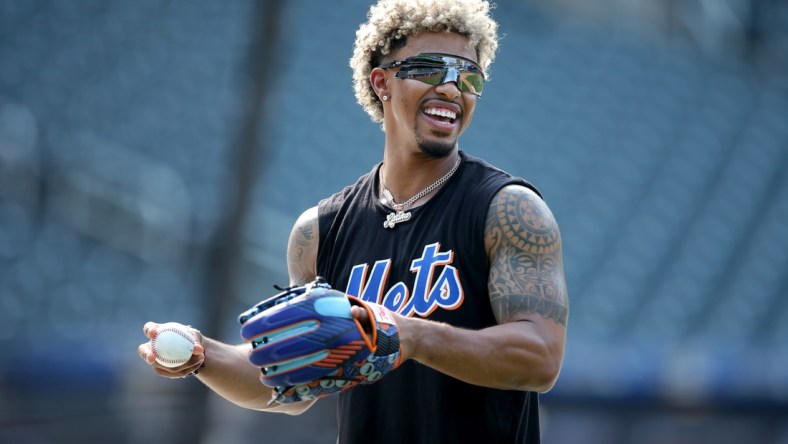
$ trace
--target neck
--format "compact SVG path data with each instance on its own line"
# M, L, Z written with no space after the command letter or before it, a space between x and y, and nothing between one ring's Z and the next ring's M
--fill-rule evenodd
M380 170L380 179L383 186L391 193L395 202L401 204L414 196L448 173L453 168L459 157L458 149L456 147L447 157L438 159L430 157L421 153L409 154L404 154L387 149L385 150L383 164ZM427 201L434 192L413 203L414 206Z

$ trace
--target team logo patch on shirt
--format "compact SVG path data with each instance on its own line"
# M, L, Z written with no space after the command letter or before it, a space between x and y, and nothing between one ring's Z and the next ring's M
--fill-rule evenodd
M377 260L370 270L369 264L360 264L352 267L346 293L357 297L362 300L379 304L406 316L419 316L426 317L438 308L453 310L461 306L464 299L464 294L457 269L451 265L454 260L454 253L451 249L445 252L440 252L440 243L433 243L424 247L421 257L415 259L411 262L410 271L416 275L412 293L405 283L397 282L384 294L392 261L391 259ZM441 266L442 270L436 278L435 274Z

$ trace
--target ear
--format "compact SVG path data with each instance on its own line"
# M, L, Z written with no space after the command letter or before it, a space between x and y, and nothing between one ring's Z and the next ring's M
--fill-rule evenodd
M374 68L370 74L370 82L373 89L376 93L379 98L385 95L391 96L388 89L388 80L384 70L380 68Z

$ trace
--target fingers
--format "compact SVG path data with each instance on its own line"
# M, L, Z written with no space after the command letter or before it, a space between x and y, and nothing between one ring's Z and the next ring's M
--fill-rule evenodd
M190 360L190 361L183 365L178 367L172 368L165 367L157 364L152 365L154 372L159 376L172 379L179 378L183 378L193 374L203 366L204 360L204 355L194 356Z
M203 345L203 336L197 329L190 328L195 342L194 349L191 359L183 365L178 367L166 367L156 362L156 357L153 351L151 341L157 335L157 330L161 324L154 322L146 322L143 327L143 332L149 341L138 346L138 354L143 361L153 368L154 373L160 376L168 378L182 378L194 373L204 365L205 355L205 349Z
M154 322L148 322L144 324L143 329L143 334L150 339L154 339L152 338L156 335L159 324Z
M366 310L359 306L352 306L351 309L351 315L364 325L367 322L368 318L368 314Z
M363 329L366 334L370 334L372 330L371 323L368 312L363 307L359 306L351 306L351 315L357 320L359 324Z
M151 348L151 344L152 343L149 342L139 345L138 350L138 354L142 360L146 362L147 364L152 365L155 363L155 356Z
M202 333L198 330L189 326L192 334L194 344L194 350L193 354L198 355L204 353L203 338L204 340Z

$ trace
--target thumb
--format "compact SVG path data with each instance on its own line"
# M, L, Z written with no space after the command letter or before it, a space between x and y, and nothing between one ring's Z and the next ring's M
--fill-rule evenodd
M360 306L355 305L351 307L351 314L358 322L363 328L366 333L369 334L371 333L371 322L369 318L369 313L364 308Z
M365 323L368 319L368 312L360 306L355 305L351 307L351 315L362 323Z

